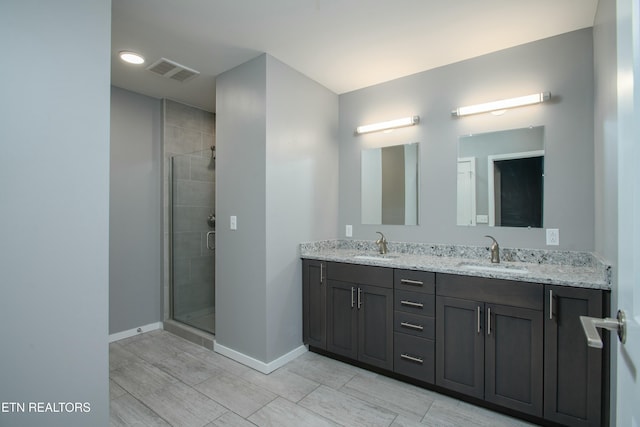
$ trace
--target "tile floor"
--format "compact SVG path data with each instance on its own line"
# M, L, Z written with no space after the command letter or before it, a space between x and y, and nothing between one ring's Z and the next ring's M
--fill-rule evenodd
M248 426L311 426L391 426L395 427L428 426L532 426L527 423L420 388L309 352L268 375L262 374L232 360L164 331L157 330L110 344L110 404L111 426L177 426L181 427Z

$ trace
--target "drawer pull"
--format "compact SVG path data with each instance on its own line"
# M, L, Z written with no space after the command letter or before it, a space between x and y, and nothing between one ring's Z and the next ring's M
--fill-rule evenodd
M409 279L400 279L401 283L404 284L415 286L423 286L424 283L422 281L418 281Z
M417 303L405 300L401 300L401 305L406 306L408 306L418 308L423 308L424 306L425 305L421 303Z
M404 327L422 331L424 328L423 326L410 323L406 322L401 322L401 326Z
M403 359L407 360L421 364L424 362L422 358L412 356L403 353L399 356Z

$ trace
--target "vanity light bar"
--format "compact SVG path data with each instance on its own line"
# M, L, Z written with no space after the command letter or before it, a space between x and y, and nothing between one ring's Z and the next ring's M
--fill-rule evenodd
M550 92L543 92L519 97L502 100L462 107L452 110L452 115L458 117L467 115L483 113L501 110L540 103L547 101L551 98Z
M359 126L355 130L356 135L367 133L380 131L393 129L403 127L411 126L417 124L420 120L419 116L415 115L417 116L406 117L398 119L382 122Z

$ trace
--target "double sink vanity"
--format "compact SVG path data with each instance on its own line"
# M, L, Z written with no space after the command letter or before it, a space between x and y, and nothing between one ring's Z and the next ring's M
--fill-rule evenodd
M608 351L588 347L578 316L602 317L609 314L610 267L592 254L564 251L505 249L500 252L502 263L492 263L489 249L484 247L398 243L390 243L387 254L381 254L373 241L344 240L307 243L300 246L303 263L303 339L310 349L406 381L541 424L577 426L608 426Z

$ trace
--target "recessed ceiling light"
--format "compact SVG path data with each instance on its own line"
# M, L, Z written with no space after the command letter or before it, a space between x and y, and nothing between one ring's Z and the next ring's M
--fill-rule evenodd
M144 63L145 61L144 57L134 52L130 51L120 51L119 54L120 58L125 62L132 64L139 65Z

